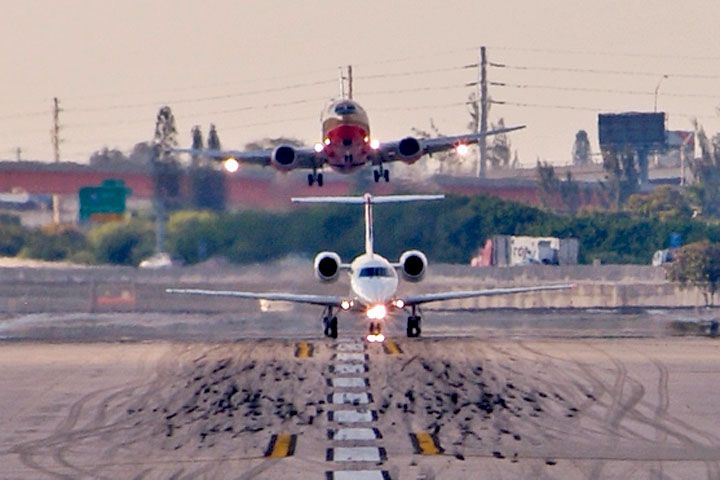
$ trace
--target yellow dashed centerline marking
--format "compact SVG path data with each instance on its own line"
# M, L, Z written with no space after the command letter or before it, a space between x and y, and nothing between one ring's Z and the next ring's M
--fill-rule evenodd
M308 358L312 356L314 351L313 345L303 341L296 344L295 352L295 356L299 358Z
M395 354L402 354L403 352L402 350L396 342L391 339L386 339L384 343L383 344L383 348L386 354L392 355Z
M443 449L440 447L439 440L435 437L426 432L420 432L416 433L411 433L410 436L416 454L429 455L437 455L443 452Z
M265 457L272 458L282 458L294 455L297 438L296 434L282 433L280 435L272 435L265 453Z

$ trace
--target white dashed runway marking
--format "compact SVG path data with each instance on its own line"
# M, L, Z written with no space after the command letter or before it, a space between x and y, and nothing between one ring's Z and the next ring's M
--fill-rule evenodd
M362 353L348 352L341 352L336 354L336 360L340 361L351 362L366 362L366 354Z
M341 392L332 394L330 401L334 404L367 404L371 402L372 398L370 394L366 393Z
M352 364L342 363L334 365L334 372L338 374L349 374L366 373L366 366L363 364Z
M382 437L377 429L371 428L341 428L336 431L329 431L329 437L334 440L341 441L352 440L359 441L374 440Z
M376 411L343 410L329 412L330 421L334 421L338 423L366 423L374 421L377 417Z
M378 471L359 470L355 471L342 471L326 472L326 480L390 480L390 477L387 471Z
M329 469L326 473L326 480L392 480L387 470L334 470L340 465L352 463L354 468L365 462L381 466L387 459L387 452L381 444L383 437L379 429L373 425L378 419L377 411L372 409L374 400L370 391L370 381L368 376L370 356L365 351L366 347L363 342L340 342L336 343L335 363L328 368L330 375L327 380L327 385L333 389L328 395L328 402L331 410L327 412L328 420L336 423L339 427L328 431L328 436L331 446L325 451ZM355 405L356 409L348 409L347 405Z
M360 377L336 377L331 380L331 386L338 388L368 388L368 382L366 378Z
M381 447L339 447L328 449L327 455L328 461L345 462L375 462L375 463L383 461L386 457L385 449Z

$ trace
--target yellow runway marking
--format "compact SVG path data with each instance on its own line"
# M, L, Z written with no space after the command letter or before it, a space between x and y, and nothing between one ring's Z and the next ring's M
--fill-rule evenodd
M392 355L395 354L402 354L403 352L402 350L396 342L390 339L386 339L386 340L383 344L383 348L386 354Z
M281 433L280 435L272 435L265 453L265 457L272 458L282 458L294 455L296 445L297 437L295 434Z
M299 358L308 358L312 356L314 351L313 345L303 341L296 344L295 356Z
M415 450L415 453L425 455L437 455L443 452L443 449L440 447L439 440L435 437L426 432L410 433L411 441Z

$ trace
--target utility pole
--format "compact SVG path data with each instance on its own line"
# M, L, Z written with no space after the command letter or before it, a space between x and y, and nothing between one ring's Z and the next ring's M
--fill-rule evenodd
M61 141L60 136L60 128L59 115L61 111L58 98L54 96L53 103L53 126L51 134L54 156L54 163L60 163L60 145ZM53 221L56 225L60 224L61 202L60 196L57 194L52 194L53 214Z
M345 82L345 78L344 67L340 66L342 67L338 67L340 72L340 82L341 98L344 99L346 98Z
M352 65L348 65L347 67L348 77L348 97L351 101L353 98L353 78Z
M480 120L478 123L478 133L483 135L478 142L478 148L479 162L477 174L479 178L486 178L487 150L487 144L485 135L487 131L487 122L489 102L487 87L487 64L486 47L480 47L479 72L478 86L479 90L478 100L480 103L479 109L480 113Z
M17 147L16 150L16 159L19 163L22 159L22 149L21 147Z
M59 105L59 101L56 96L53 100L53 127L51 132L53 149L54 153L54 160L57 164L60 160L60 145L61 141L60 136L60 130L59 115L62 110L60 109Z

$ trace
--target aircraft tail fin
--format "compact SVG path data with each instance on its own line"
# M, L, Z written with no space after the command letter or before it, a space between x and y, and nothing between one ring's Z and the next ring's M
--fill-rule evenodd
M373 254L374 235L372 209L372 204L408 202L417 201L436 200L443 199L445 195L393 195L375 196L367 193L362 196L337 196L315 197L294 197L290 200L295 203L331 203L354 204L365 204L365 250L367 254Z

